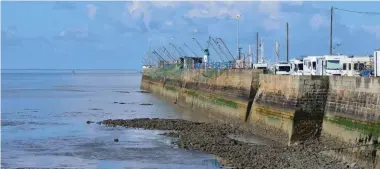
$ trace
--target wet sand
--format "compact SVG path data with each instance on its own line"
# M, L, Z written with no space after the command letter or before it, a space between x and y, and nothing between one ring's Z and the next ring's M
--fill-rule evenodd
M180 148L191 150L195 150L208 153L213 154L221 158L220 162L225 166L239 168L297 168L301 169L308 168L332 168L336 169L345 168L365 168L353 163L347 163L323 154L322 152L332 147L336 147L338 143L325 141L313 142L306 142L305 144L290 147L274 141L248 142L241 139L233 139L233 135L242 136L247 138L256 136L255 130L248 130L244 128L236 127L221 123L216 123L194 122L176 119L141 118L137 119L122 120L120 119L110 120L103 120L102 125L112 127L121 126L131 128L140 128L153 130L168 130L171 131L163 134L167 136L177 138L175 143Z

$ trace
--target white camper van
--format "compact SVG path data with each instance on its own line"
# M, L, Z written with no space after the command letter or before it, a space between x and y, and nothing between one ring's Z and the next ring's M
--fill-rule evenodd
M317 60L318 58L322 58L324 56L306 56L303 60L303 74L306 75L316 75L316 68Z
M341 66L340 61L342 58L346 58L348 56L342 55L325 55L325 56L317 58L316 69L316 75L325 75L329 76L333 75L336 76L340 76L341 74Z
M264 70L268 69L268 64L266 63L256 63L258 64L253 64L253 68L256 69L264 69Z
M303 75L303 60L301 59L302 60L296 59L291 59L290 62L290 75Z
M275 74L280 75L289 75L290 73L290 64L288 63L276 63L275 65L274 63L274 68Z
M374 73L375 77L380 77L380 50L376 50L374 53L374 65L373 63L374 67Z
M371 62L371 60L370 56L348 56L346 57L341 59L342 75L343 76L360 76L360 72L364 70L366 68L364 67L370 66Z

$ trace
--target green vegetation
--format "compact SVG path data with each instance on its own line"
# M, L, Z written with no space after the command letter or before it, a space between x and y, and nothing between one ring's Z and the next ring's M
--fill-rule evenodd
M218 105L223 105L231 107L236 109L238 106L238 104L236 102L227 100L220 98L214 98L215 103L220 104Z
M363 132L366 134L371 134L376 137L379 137L380 135L380 123L375 123L377 124L371 123L367 123L350 120L342 117L337 117L331 118L325 117L325 119L331 122L341 125L350 130L358 130Z
M192 90L187 90L183 92L192 96L198 97L199 99L207 101L207 100L211 100L215 103L219 105L228 106L236 109L238 107L238 103L220 98L214 96L210 96L209 95L210 99L205 99L203 98L208 96L207 95L209 94L199 94L199 92ZM201 96L205 96L203 97Z
M193 96L198 96L197 92L192 90L186 90L185 93Z
M280 117L274 116L266 116L268 120L273 121L279 121L282 119Z
M176 91L178 90L176 88L171 86L167 86L165 85L164 87L169 90Z

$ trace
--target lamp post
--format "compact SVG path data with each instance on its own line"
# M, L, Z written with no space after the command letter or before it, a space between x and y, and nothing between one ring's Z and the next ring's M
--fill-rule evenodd
M195 38L195 33L199 32L198 31L197 29L194 29L193 34L193 38Z
M239 41L239 20L241 16L239 13L236 17L237 17L237 53L239 60L241 59L240 56Z

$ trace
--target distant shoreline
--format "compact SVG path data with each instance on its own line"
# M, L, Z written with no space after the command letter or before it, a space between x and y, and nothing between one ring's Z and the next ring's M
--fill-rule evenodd
M140 71L136 69L0 69L1 71L4 70L68 70L72 71L73 70L116 70L131 71Z
M26 74L34 73L43 74L55 74L53 73L73 74L75 71L75 74L89 74L87 73L94 74L103 74L126 73L140 73L141 71L142 70L126 69L2 69L0 70L1 74L13 74L17 73Z

